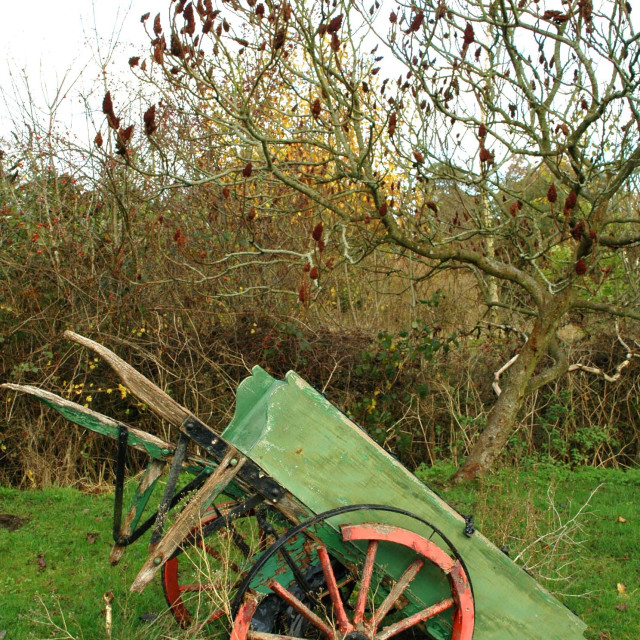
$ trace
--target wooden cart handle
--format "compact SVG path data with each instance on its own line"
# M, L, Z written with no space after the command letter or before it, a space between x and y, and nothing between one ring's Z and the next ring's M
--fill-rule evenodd
M135 397L145 404L161 417L173 425L180 427L188 417L193 414L174 400L165 392L106 347L90 339L67 329L64 333L65 337L94 351L108 363Z

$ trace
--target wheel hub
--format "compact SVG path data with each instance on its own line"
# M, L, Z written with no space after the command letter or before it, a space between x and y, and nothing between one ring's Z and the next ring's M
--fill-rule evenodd
M365 635L365 634L358 631L353 631L344 636L344 640L369 640L368 636Z

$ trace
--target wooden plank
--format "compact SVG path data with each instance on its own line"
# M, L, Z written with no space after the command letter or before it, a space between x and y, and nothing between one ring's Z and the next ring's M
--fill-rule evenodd
M57 411L67 419L75 424L116 440L118 439L119 422L109 417L40 388L29 385L21 385L6 383L0 385L0 388L27 394L35 398L43 404ZM128 445L136 449L147 453L153 458L167 462L171 460L176 445L167 442L156 436L124 424L129 432ZM213 463L200 456L188 455L187 462L198 467L212 467Z
M287 374L285 384L275 379L270 389L265 385L264 372L259 371L260 396L245 394L251 386L251 378L243 382L238 391L237 404L240 410L222 435L274 478L312 512L317 513L349 504L379 504L402 508L423 518L443 531L460 553L467 567L473 587L476 606L476 632L474 636L477 640L505 640L516 638L523 640L575 640L582 637L585 625L477 531L470 539L463 534L465 524L462 517L379 446L341 412L293 372ZM379 512L367 516L421 533L426 528L403 516ZM254 405L249 412L244 405L248 396ZM348 514L348 519L357 521L357 514Z
M239 454L235 447L230 447L220 464L193 497L158 544L151 548L149 557L141 569L130 588L132 592L141 592L153 578L160 568L190 533L199 523L208 507L236 475L247 459Z
M72 422L101 434L117 440L118 436L118 430L120 423L115 420L81 405L65 399L52 393L34 386L5 383L0 386L1 388L31 395L47 406L54 409ZM158 437L126 425L129 432L128 445L145 452L155 459L165 460L172 455L175 446L162 440Z

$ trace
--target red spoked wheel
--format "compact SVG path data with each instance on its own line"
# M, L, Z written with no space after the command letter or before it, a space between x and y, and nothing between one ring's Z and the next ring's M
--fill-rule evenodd
M175 619L182 628L198 628L225 616L228 612L221 606L215 606L216 595L226 588L215 576L215 568L223 566L227 572L239 577L246 568L242 566L244 558L250 554L255 545L245 541L244 536L234 528L228 537L231 544L220 542L224 536L214 535L222 531L230 532L225 519L239 505L235 502L227 502L210 509L197 528L193 530L188 538L193 543L179 550L178 554L167 561L162 568L162 583L165 596L171 612ZM238 518L246 518L255 514L252 510L242 514ZM236 546L235 561L229 547ZM228 584L230 576L224 575L224 582Z
M361 566L351 572L354 583L347 598L338 580L327 548L321 544L315 545L315 553L324 575L324 595L321 599L300 597L295 588L285 587L272 577L267 584L271 594L261 601L276 597L280 599L289 612L294 612L305 624L288 627L277 626L267 632L252 627L256 613L262 605L260 600L248 589L235 617L231 640L297 640L313 638L332 640L386 640L395 636L408 637L434 637L422 630L438 617L438 636L450 640L472 640L474 625L474 605L471 587L463 565L455 552L447 551L428 539L403 528L382 524L367 524L341 525L342 540L366 542L366 551ZM445 577L450 593L426 605L407 607L407 597L420 573L427 564L430 574L440 572L440 578ZM394 544L409 561L398 579L388 586L383 597L374 593L379 587L381 581L371 578L385 568L378 566L377 557L382 544L387 558Z

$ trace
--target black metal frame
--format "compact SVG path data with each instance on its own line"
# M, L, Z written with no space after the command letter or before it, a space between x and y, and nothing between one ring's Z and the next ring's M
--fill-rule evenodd
M182 425L179 439L173 457L162 498L157 510L152 514L130 534L123 536L120 531L122 522L124 486L129 428L123 424L118 425L118 445L116 466L115 491L113 518L113 539L117 546L128 546L134 542L153 526L150 544L158 543L163 534L167 512L188 494L200 488L212 471L212 468L206 468L184 487L176 493L177 481L185 459L188 439L192 440L212 457L212 462L220 464L230 449L230 445L217 435L213 434L210 428L193 416L189 416ZM238 509L236 517L263 502L276 505L286 493L285 489L252 461L247 459L238 473L236 480L242 487L258 493L241 504L250 504L242 511ZM225 521L231 522L232 517L225 517Z

